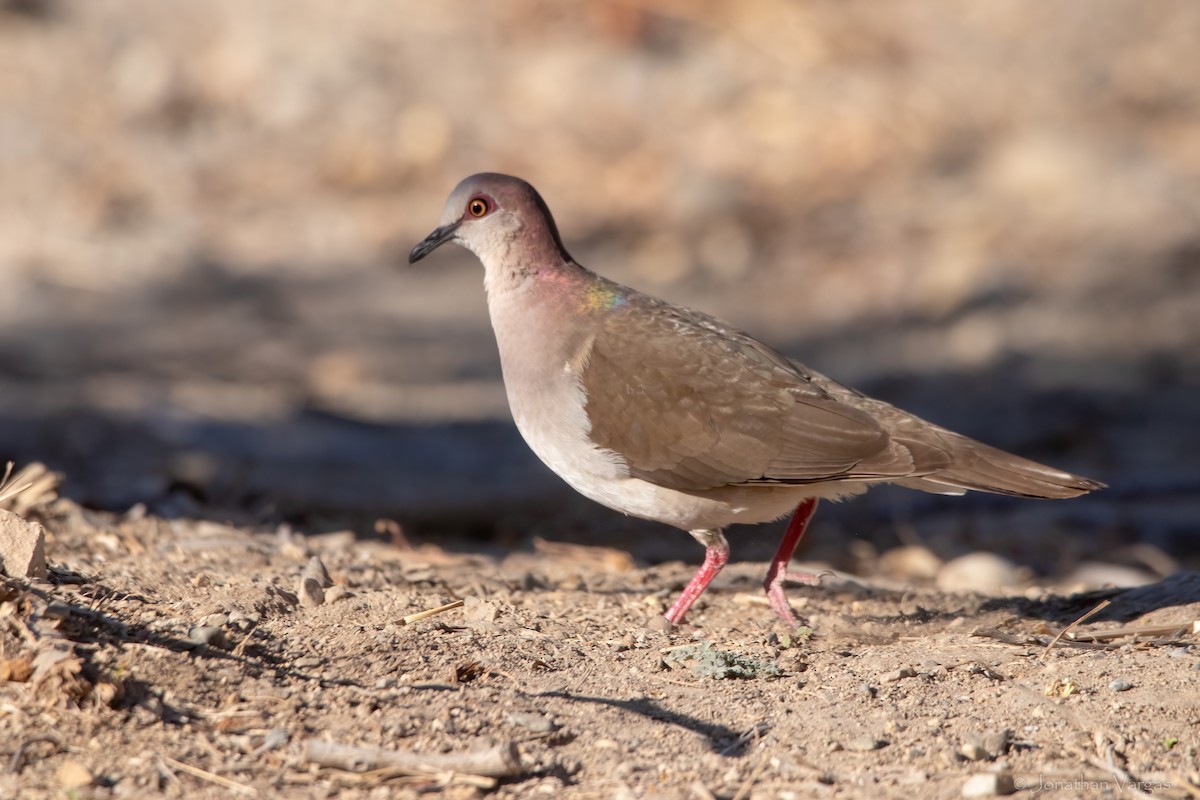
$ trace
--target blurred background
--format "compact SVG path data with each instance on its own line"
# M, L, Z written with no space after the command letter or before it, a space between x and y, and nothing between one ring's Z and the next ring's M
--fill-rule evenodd
M648 561L701 556L684 534L618 516L575 496L528 453L509 420L477 262L453 247L410 269L404 255L437 223L446 195L460 178L482 169L519 174L542 191L574 257L601 274L727 319L823 372L976 438L1109 482L1111 489L1070 503L940 498L884 489L819 514L806 556L852 567L899 543L926 542L943 558L984 546L1052 575L1088 557L1164 571L1162 557L1200 567L1200 53L1200 4L1085 1L978 4L833 0L506 2L47 0L0 0L0 455L65 472L64 493L86 506L271 525L286 521L311 532L348 526L368 536L377 517L397 519L410 537L480 547L525 547L532 537L616 543ZM768 526L735 532L735 558L766 558L779 531Z

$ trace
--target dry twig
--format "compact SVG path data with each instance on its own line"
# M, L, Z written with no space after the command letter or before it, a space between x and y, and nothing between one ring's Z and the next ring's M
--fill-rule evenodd
M402 618L402 623L406 625L414 623L425 619L463 606L465 601L460 599L434 608L408 615Z
M1071 623L1054 637L1046 647L1042 654L1041 659L1045 659L1058 641L1076 627L1111 604L1111 600L1105 599L1092 609Z
M305 748L305 759L313 763L359 773L377 770L394 770L411 774L463 773L494 778L516 776L526 769L514 742L500 744L488 749L458 753L424 754L407 751L359 747L309 739Z
M255 788L197 767L176 760L166 756L161 756L162 760L170 767L186 773L200 779L222 786L238 793L257 798L258 792Z

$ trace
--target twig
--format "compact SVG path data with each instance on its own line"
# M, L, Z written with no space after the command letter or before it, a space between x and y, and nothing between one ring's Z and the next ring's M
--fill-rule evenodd
M749 795L752 788L764 770L770 760L770 756L769 752L764 752L763 756L734 796L732 800L745 800Z
M396 778L406 778L410 781L421 780L428 781L433 780L445 787L452 783L461 783L485 790L494 789L499 782L496 778L458 772L428 773L420 773L414 777L414 771L396 768L385 768L354 776L372 785L377 785Z
M258 797L258 792L255 788L191 765L176 760L167 756L161 756L162 760L169 766L197 778L216 784L237 792L253 797Z
M500 744L488 749L460 753L424 754L407 751L358 747L309 739L304 750L306 760L317 764L359 773L382 769L400 770L415 774L433 774L446 772L465 773L487 777L508 777L521 774L526 769L514 742Z
M1170 778L1176 785L1180 787L1191 797L1200 798L1200 789L1193 785L1190 780L1181 773L1171 773Z
M402 624L411 624L425 619L463 606L465 601L460 599L434 608L408 615L402 618Z
M1071 623L1054 637L1046 647L1042 654L1041 659L1045 660L1053 648L1063 636L1088 619L1111 604L1111 599L1105 599L1092 609Z
M1178 623L1173 625L1143 626L1128 626L1119 628L1067 633L1067 638L1078 641L1104 641L1127 636L1146 636L1157 637L1190 632L1194 634L1200 633L1200 621Z

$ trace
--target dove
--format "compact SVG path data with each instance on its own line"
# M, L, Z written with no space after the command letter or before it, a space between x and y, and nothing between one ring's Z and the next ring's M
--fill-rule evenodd
M464 179L449 196L438 227L411 250L409 262L416 263L447 242L465 247L482 262L489 314L498 346L507 397L515 424L533 453L577 492L613 510L687 531L706 549L703 564L663 616L677 625L728 561L730 550L723 530L734 524L769 522L793 513L763 583L772 610L789 625L798 624L784 591L788 581L816 583L820 575L789 571L790 561L820 500L846 499L882 483L938 494L959 495L975 491L1030 498L1071 498L1102 487L1101 483L1028 460L958 434L846 386L786 356L748 334L707 314L674 305L605 278L578 264L566 250L547 204L529 183L511 176L484 172Z

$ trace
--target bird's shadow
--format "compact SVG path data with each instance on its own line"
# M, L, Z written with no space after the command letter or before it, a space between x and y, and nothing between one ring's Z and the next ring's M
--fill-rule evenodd
M686 714L666 709L651 700L642 697L625 699L580 695L558 690L538 693L530 696L545 698L556 698L577 703L587 703L615 708L642 716L652 721L676 726L699 735L706 741L711 751L730 756L740 756L754 741L756 736L746 734L717 723L707 722Z

